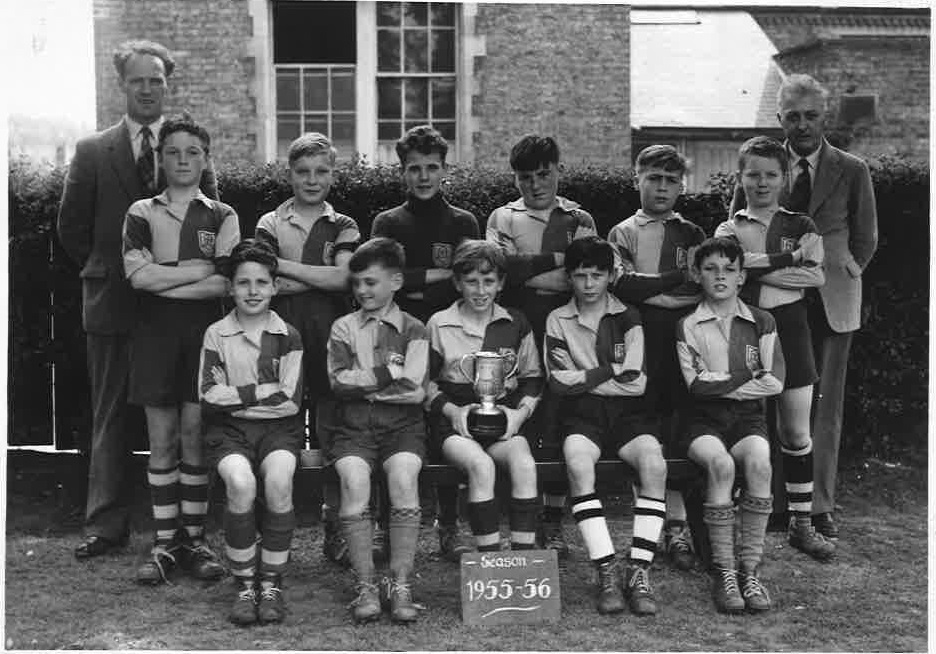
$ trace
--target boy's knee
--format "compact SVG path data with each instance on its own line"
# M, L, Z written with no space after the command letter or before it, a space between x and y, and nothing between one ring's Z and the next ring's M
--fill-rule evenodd
M766 455L754 456L750 456L744 465L745 477L748 483L752 483L769 484L772 474L772 469L769 457L769 450Z
M663 457L660 447L642 456L638 462L637 469L640 480L644 483L649 482L654 482L665 483L667 472L667 465L666 461Z
M719 485L733 483L735 475L735 467L733 458L726 452L710 458L706 465L707 473L710 480Z
M256 499L256 480L252 473L248 470L236 470L223 475L223 479L226 487L226 493L229 503L239 506L251 506Z
M488 456L482 454L472 459L468 464L466 471L471 485L477 488L493 488L496 476L496 469L493 460Z
M268 475L264 480L264 494L267 504L273 509L278 512L289 509L292 505L293 481L291 476L280 474Z

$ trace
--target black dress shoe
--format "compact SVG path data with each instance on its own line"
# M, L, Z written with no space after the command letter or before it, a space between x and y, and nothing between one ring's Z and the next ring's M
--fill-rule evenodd
M837 539L839 536L839 531L837 526L834 521L833 514L828 512L812 515L812 523L817 532L829 539Z
M123 536L117 539L113 539L97 535L89 536L75 548L74 552L75 558L82 559L90 558L102 555L114 549L122 547L127 544L128 536Z

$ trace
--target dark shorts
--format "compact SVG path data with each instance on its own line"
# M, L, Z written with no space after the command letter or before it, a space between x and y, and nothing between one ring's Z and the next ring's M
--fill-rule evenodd
M774 316L777 326L777 331L784 357L786 374L784 388L797 388L812 385L819 380L813 350L812 338L807 316L807 309L805 299L796 302L772 308L768 311Z
M427 414L427 422L429 429L428 456L430 463L445 463L442 452L442 445L447 438L457 434L449 419L441 414ZM521 398L517 392L498 400L497 404L516 409ZM449 395L450 401L460 407L478 401L473 397L460 397ZM529 418L521 427L518 435L526 437L530 420Z
M205 438L207 459L210 466L215 469L222 459L231 454L241 454L253 464L258 465L271 453L278 450L285 450L297 456L304 443L304 423L300 413L295 416L266 420L251 420L223 415L210 417L207 422L207 433Z
M765 414L765 403L764 399L740 400L715 398L713 399L697 399L692 402L689 411L689 430L675 455L684 456L693 440L700 436L709 435L718 437L728 451L744 437L754 435L769 439Z
M618 450L636 437L643 434L651 434L659 440L659 419L648 411L644 397L601 396L590 394L563 397L559 410L559 433L565 438L573 434L580 434L586 436L602 450L602 458L618 458Z
M173 300L151 295L140 300L141 316L135 327L131 338L128 401L132 404L147 406L172 406L187 402L197 403L199 399L197 386L198 380L200 353L206 328L223 316L221 303L217 300L193 301Z
M329 451L323 453L327 466L346 456L357 456L368 462L373 469L397 452L410 452L424 459L426 455L426 424L422 405L403 404L399 405L361 400L337 401L324 429L328 431Z
M661 441L666 445L674 444L686 428L685 417L689 396L677 355L676 344L676 327L679 320L693 310L695 306L675 309L663 308L643 304L639 308L644 336L647 384L644 396L649 410L661 418Z

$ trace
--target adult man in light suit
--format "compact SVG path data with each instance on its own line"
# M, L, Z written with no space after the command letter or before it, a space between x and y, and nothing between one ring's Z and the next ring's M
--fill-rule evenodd
M811 296L809 320L820 378L814 399L812 420L814 473L813 522L818 532L829 538L838 538L838 529L834 521L835 487L841 436L845 382L849 350L853 334L860 326L862 287L861 275L876 250L878 236L875 198L869 168L863 160L832 146L823 136L828 93L812 76L797 74L785 78L778 93L778 119L785 133L790 165L790 182L781 195L781 205L807 214L813 219L822 237L825 251L824 265L826 284ZM744 197L737 187L729 215L744 207Z
M124 276L121 249L122 227L127 209L136 200L154 196L164 188L155 151L168 82L176 64L166 47L152 41L129 41L120 45L113 56L121 91L126 97L126 115L116 125L79 141L66 178L57 227L59 238L65 251L81 268L83 311L83 325L87 335L87 356L91 389L92 415L91 449L84 540L74 551L77 558L98 556L126 543L129 530L129 502L132 495L127 479L132 444L126 430L129 335L137 314L137 298ZM202 178L201 187L210 198L218 197L213 171Z

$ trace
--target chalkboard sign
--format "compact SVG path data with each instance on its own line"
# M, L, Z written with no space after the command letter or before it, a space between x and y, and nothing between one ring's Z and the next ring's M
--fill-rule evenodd
M515 551L475 552L463 555L461 561L461 596L463 621L467 624L503 624L534 623L560 619L560 588L557 557L555 550L519 550Z

